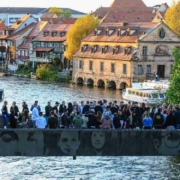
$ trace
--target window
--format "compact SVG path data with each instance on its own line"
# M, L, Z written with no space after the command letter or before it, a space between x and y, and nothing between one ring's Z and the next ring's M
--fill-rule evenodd
M83 61L80 60L79 63L79 69L83 69Z
M52 37L56 36L57 32L52 32Z
M151 74L151 65L147 65L147 74Z
M117 47L113 49L113 53L114 55L118 53L119 50L119 46L117 46Z
M106 46L102 48L102 54L105 54L107 52L108 48L108 46Z
M111 72L114 73L115 71L115 63L111 63Z
M101 72L104 71L104 63L102 62L100 62L100 70Z
M165 32L164 29L161 29L159 32L159 36L162 40L165 36Z
M147 50L148 50L147 46L143 46L143 50L142 54L143 56L147 56Z
M65 36L65 32L61 32L60 34L60 38L61 37Z
M131 51L131 47L126 47L125 50L125 55L129 55Z
M138 75L142 75L143 73L143 69L142 65L138 65Z
M91 61L89 61L89 70L92 71L93 69L93 62Z
M125 64L123 64L123 74L127 74L127 65Z

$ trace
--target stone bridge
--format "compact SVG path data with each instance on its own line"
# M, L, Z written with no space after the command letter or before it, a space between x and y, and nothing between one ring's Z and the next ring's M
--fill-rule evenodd
M73 156L74 158L77 156L180 156L180 131L176 130L133 130L77 130L63 129L52 130L22 129L0 129L0 156Z

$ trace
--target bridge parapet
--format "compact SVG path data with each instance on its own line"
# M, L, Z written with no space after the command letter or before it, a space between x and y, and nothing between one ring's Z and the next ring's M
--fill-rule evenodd
M0 156L180 156L180 131L176 130L120 130L121 131L112 130L50 130L12 129L5 130L1 129L0 132Z
M171 131L161 130L124 130L120 131L112 130L49 130L28 130L30 129L14 130L12 129L6 130L1 129L0 132L0 156L67 156L180 156L180 131L176 130Z

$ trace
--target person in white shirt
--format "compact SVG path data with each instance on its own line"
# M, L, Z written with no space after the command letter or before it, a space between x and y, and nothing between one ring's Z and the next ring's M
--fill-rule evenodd
M39 116L36 121L36 127L39 129L45 129L45 128L47 124L46 119L44 117L42 111L41 113L40 111Z
M36 120L37 120L39 116L39 112L37 108L37 105L34 105L34 108L33 108L31 117L35 128L36 125Z

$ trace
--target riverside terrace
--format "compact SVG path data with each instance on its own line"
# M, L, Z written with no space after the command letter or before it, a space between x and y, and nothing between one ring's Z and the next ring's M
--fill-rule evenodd
M6 130L1 129L0 132L0 156L74 156L74 160L76 156L180 156L180 130L113 130L31 130L27 129L17 130L19 129L13 130L12 129Z

